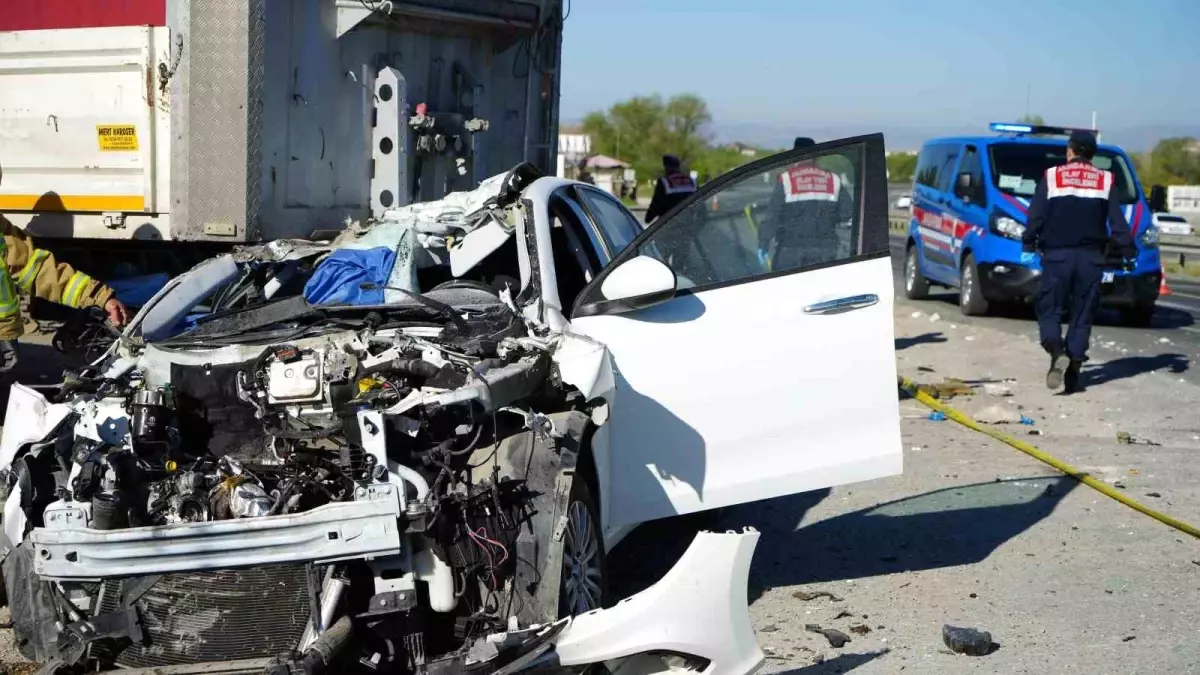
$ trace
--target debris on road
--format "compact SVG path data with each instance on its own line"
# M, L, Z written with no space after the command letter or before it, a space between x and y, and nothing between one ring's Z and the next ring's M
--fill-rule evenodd
M1028 435L1034 436L1038 436L1045 435L1043 431L1039 429L1032 429L1028 431Z
M932 421L939 422L947 420L945 414L939 411L934 411L929 414L928 419Z
M950 650L956 653L974 656L985 656L994 651L994 644L990 633L972 628L961 628L945 624L942 630L943 641Z
M1157 498L1161 498L1162 496L1160 493L1156 492L1150 492L1145 495L1146 497Z
M1005 385L1000 383L986 383L984 386L984 391L987 395L997 397L1010 397L1014 395L1012 389Z
M1151 446L1161 446L1161 444L1150 440L1137 438L1125 431L1118 431L1116 437L1118 443L1124 445L1135 445L1135 444Z
M760 633L771 633L776 632L780 629L774 624L770 624L757 630Z
M1031 426L1035 424L1035 420L1025 415L1021 415L1020 422L1022 425Z
M823 635L828 641L831 646L835 648L841 648L852 640L846 633L836 629L829 629L823 628L816 624L807 624L805 627L806 631Z
M932 322L936 322L940 321L941 317L939 313L933 313L929 318L931 323Z
M974 388L962 380L951 378L946 378L940 383L923 385L919 385L918 389L923 392L936 399L943 400L949 399L958 396L972 396L976 393Z
M1136 639L1136 636L1127 636L1123 638L1122 637L1122 642L1129 642Z
M1022 423L1023 415L1012 406L997 404L988 407L979 412L975 417L976 421L989 424L1015 424Z
M917 371L925 373L931 373L936 372L934 368L926 366L918 366Z
M828 598L833 602L843 602L843 598L837 596L827 591L797 591L793 593L793 597L802 601L809 601L824 597Z
M918 311L914 311L911 315L912 318L919 318L924 315L923 314L922 312Z
M860 635L865 635L871 632L870 627L864 624L856 624L851 626L850 626L849 630L853 633Z
M837 620L843 618L852 617L855 615L847 610L843 610L833 617L833 620Z

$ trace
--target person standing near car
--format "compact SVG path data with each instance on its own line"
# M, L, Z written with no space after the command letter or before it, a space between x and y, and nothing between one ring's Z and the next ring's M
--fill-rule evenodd
M0 250L6 263L0 270L0 372L9 372L16 366L18 358L17 341L24 331L24 320L20 312L19 292L74 308L101 307L107 312L110 320L114 325L123 325L128 319L127 310L109 287L74 269L70 265L56 261L54 255L45 249L37 248L25 232L0 215Z
M673 155L664 155L662 159L665 174L656 181L653 195L645 215L645 223L650 223L670 210L696 191L697 187L695 182L689 174L683 171L681 159Z
M850 222L853 217L854 202L841 175L820 167L812 160L805 160L790 166L780 174L775 185L766 211L767 216L759 230L759 259L771 269L793 269L808 264L840 258L836 250L839 245L837 225ZM805 137L796 137L792 150L798 150L815 145L815 140Z
M1100 302L1100 290L1108 248L1115 245L1127 263L1136 253L1129 227L1118 201L1113 198L1114 175L1093 165L1092 160L1097 150L1097 140L1091 132L1075 131L1069 136L1066 164L1047 169L1037 186L1029 208L1026 228L1022 241L1022 264L1031 266L1041 254L1043 272L1035 302L1041 344L1052 359L1045 383L1053 390L1063 386L1067 394L1078 390L1081 367L1086 360L1094 317ZM1071 309L1066 341L1062 337L1061 316L1068 303Z

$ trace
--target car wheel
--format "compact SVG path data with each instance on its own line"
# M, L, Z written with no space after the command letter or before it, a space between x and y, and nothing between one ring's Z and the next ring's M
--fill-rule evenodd
M1122 311L1122 317L1128 326L1141 328L1150 327L1154 312L1154 304L1140 304Z
M607 598L606 554L599 528L599 512L589 484L581 475L573 481L567 509L567 523L563 539L563 565L559 597L559 617L582 615L593 610L602 609Z
M988 309L988 301L984 296L981 279L972 254L968 254L963 261L960 274L959 295L960 308L963 314L969 316L979 316L985 314Z
M905 294L908 299L917 300L925 299L929 296L930 285L921 272L919 261L919 255L916 243L911 243L906 251L904 274L905 286Z

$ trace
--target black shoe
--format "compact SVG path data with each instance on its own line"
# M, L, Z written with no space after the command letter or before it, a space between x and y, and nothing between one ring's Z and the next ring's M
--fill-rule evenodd
M1046 384L1049 389L1056 390L1063 386L1064 372L1064 368L1068 359L1065 354L1051 354L1051 364L1046 376Z
M1081 391L1080 384L1080 380L1082 361L1071 360L1065 372L1064 378L1065 386L1064 393L1073 393Z

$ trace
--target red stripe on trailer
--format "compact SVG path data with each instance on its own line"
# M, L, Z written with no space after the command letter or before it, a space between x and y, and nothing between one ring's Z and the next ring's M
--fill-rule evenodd
M166 0L0 0L0 31L11 31L152 25L166 26Z

